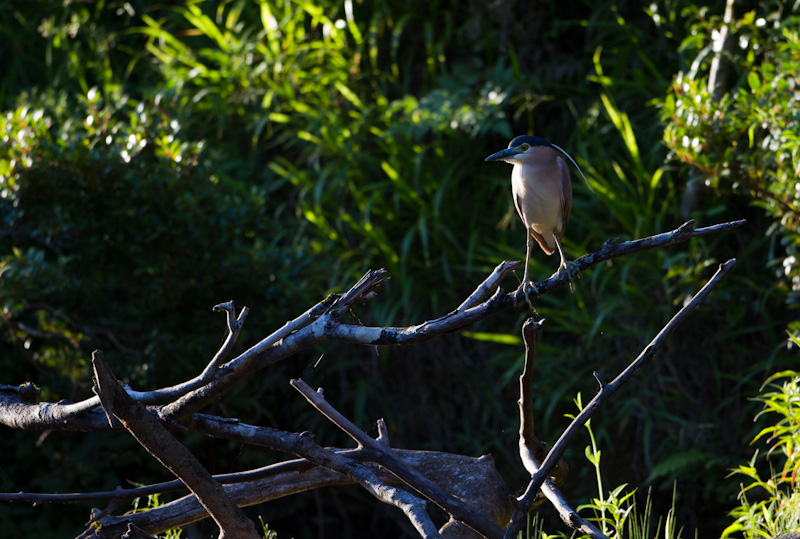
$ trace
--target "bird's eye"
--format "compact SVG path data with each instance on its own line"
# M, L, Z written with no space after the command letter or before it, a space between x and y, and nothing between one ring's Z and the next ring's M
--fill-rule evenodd
M527 151L529 147L527 144L524 144L520 146L520 149L523 151Z

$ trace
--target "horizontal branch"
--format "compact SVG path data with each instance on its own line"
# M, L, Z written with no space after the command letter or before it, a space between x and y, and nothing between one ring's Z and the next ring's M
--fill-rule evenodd
M466 300L461 307L442 317L409 327L372 327L341 323L337 315L361 298L345 293L350 303L336 301L338 309L334 314L327 310L311 323L278 341L261 342L227 364L218 378L208 386L188 395L173 405L176 409L185 408L195 411L223 394L232 384L254 371L268 366L318 343L331 340L372 346L410 344L459 330L491 315L526 303L522 286L510 293L505 293L499 284L517 265L503 261L470 297L480 297L482 301ZM610 239L599 249L574 261L578 270L585 270L604 261L644 250L654 249L742 226L747 221L739 220L694 230L692 220L672 231L637 240L618 243ZM535 283L541 293L549 292L568 283L566 274ZM358 284L369 291L384 280L385 270L369 271ZM494 290L490 297L486 292L490 290Z
M36 505L43 503L68 503L92 501L125 501L148 496L189 489L182 480L177 479L169 481L131 488L118 487L114 490L104 491L52 494L31 492L0 493L0 501L26 502ZM247 471L222 474L218 474L211 476L218 482L223 485L250 482L290 473L299 474L315 466L304 459L294 459Z
M213 379L160 408L159 415L182 423L209 403L220 397L236 383L250 374L322 342L333 340L372 346L410 344L458 330L494 314L526 303L522 286L507 294L499 285L518 266L519 262L502 262L457 309L441 317L408 327L371 327L342 323L339 316L358 302L369 300L375 294L374 289L386 279L386 270L371 270L345 294L330 296L235 358L215 369ZM31 404L17 394L0 392L0 424L14 428L68 430L105 430L122 427L117 424L110 426L98 408L99 402L92 399L79 403L45 403ZM694 230L691 221L672 231L642 239L625 242L608 241L598 249L574 261L573 266L581 272L601 262L643 250L657 248L741 226L746 221L734 221ZM566 272L535 284L541 293L547 293L568 283Z
M499 282L515 268L504 262L496 268L491 284L486 281L480 285L473 295L486 289L487 285L497 289L492 296L483 295L481 302L465 301L462 307L440 318L407 327L371 327L338 323L315 329L322 332L321 340L333 340L373 346L384 345L411 344L456 331L498 312L525 304L524 292L521 284L514 292L506 293L499 287ZM658 248L741 226L747 221L741 220L694 230L691 220L673 231L637 240L618 243L614 240L609 240L598 249L574 261L574 267L581 272L604 261L644 250ZM565 271L561 275L535 283L541 295L568 284L570 278Z
M149 510L121 516L107 515L96 520L100 527L93 526L82 534L78 539L117 539L131 523L148 533L154 535L204 519L210 516L194 495L190 494ZM343 484L353 482L347 478L323 468L313 467L312 469L300 472L290 472L249 482L225 485L225 492L238 506L243 507L267 502L310 489Z
M76 403L43 403L31 404L24 401L31 400L31 392L3 390L4 386L0 386L0 424L22 429L59 427L63 430L83 431L104 430L109 427L118 429L122 428L121 424L112 418L104 424L99 397L95 396ZM141 404L164 402L175 399L205 385L212 379L222 359L230 352L238 337L249 309L244 307L237 318L233 301L214 306L213 311L226 311L228 334L224 343L201 374L192 379L173 386L149 391L137 391L125 386L125 390L132 399ZM33 386L29 383L21 387ZM3 393L11 394L6 397Z

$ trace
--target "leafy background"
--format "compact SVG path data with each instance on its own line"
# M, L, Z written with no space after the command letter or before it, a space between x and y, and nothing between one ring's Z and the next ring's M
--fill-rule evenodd
M627 483L653 492L655 513L668 511L675 481L679 524L712 538L730 523L739 483L726 475L750 456L758 388L771 374L798 363L786 332L797 335L800 280L797 179L800 41L792 2L765 0L737 6L726 22L724 3L657 0L652 3L479 2L309 1L58 2L2 2L0 53L6 65L0 83L0 287L3 384L35 381L46 400L86 398L90 393L90 351L103 348L117 374L139 389L176 383L201 369L225 336L223 320L209 309L229 298L252 309L239 343L246 347L331 292L347 288L368 268L387 267L392 277L377 298L353 314L364 323L405 325L451 310L497 263L524 255L524 233L509 198L508 167L481 161L519 133L537 134L570 151L589 178L594 194L576 180L572 219L563 245L576 258L611 237L636 238L670 229L692 217L701 226L746 217L746 228L611 262L583 274L573 296L565 290L543 297L535 305L548 324L538 346L537 434L553 442L576 395L594 392L594 369L609 378L622 369L689 296L729 257L739 258L737 269L675 336L654 366L638 378L594 423L608 485ZM303 376L370 433L377 417L386 417L395 446L492 455L512 488L526 483L516 448L516 378L521 368L521 311L496 316L456 335L402 349L365 349L333 344L311 350L254 378L210 409L258 424L317 432L323 444L348 443L289 390L288 377ZM134 442L122 435L3 431L0 488L4 491L95 491L168 478ZM414 536L402 518L355 487L309 493L254 509L282 537ZM29 536L64 537L77 535L90 507L5 505L0 506L0 536L12 533L22 522ZM215 473L240 470L280 459L278 454L189 436L185 441ZM588 498L592 473L578 446L567 455L573 469L564 491L577 506ZM557 261L535 252L533 275L548 277ZM211 536L213 525L189 529L193 536Z

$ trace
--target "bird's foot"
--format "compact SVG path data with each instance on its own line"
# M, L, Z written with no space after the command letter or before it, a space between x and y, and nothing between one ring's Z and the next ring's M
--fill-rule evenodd
M575 263L571 261L567 262L562 261L562 262L557 271L556 276L560 277L562 272L566 270L568 277L569 281L570 291L574 294L573 278L580 277L579 271L577 268Z
M530 290L531 288L535 296L538 297L539 293L538 288L532 281L528 280L522 283L523 292L526 301L531 310L535 313L537 312L532 303L530 297Z

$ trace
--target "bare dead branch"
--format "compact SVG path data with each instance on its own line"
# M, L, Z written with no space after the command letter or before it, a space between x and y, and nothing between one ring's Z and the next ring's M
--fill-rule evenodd
M130 524L127 529L125 533L121 537L121 539L154 539L153 537L137 527L131 524Z
M368 473L374 474L384 483L396 482L397 478L381 466L365 461L371 454L363 449L322 449L314 443L311 433L296 434L245 424L232 419L197 414L189 425L190 429L218 437L307 455L315 461L331 467L330 471L321 470L313 463L305 459L292 460L251 471L213 476L221 483L240 482L224 488L238 506L260 503L313 488L353 482L354 478L349 476L352 466L366 467ZM505 524L510 517L511 509L505 484L494 467L491 457L474 458L435 452L394 450L395 456L415 469L424 470L424 474L443 488L473 502L495 521ZM82 537L102 538L115 537L129 524L133 524L152 535L208 517L207 513L192 495L147 511L119 517L95 513L101 526L99 531L94 528L86 531ZM91 495L75 495L77 499L110 499L119 500L182 488L182 484L176 481L134 489L119 490ZM64 495L58 500L52 494L40 499L31 494L5 495L17 500L34 501L67 501L73 495ZM389 447L384 422L379 421L378 430L383 433L383 439L375 442ZM429 528L424 532L431 536L433 528Z
M515 291L505 295L499 287L493 296L464 311L456 311L438 319L428 321L418 325L400 328L394 327L368 327L344 324L330 324L322 329L327 339L373 346L378 345L410 344L455 331L497 312L525 304L524 294L521 286ZM658 248L743 225L747 221L741 220L694 230L690 221L673 231L642 239L628 242L616 243L612 240L608 241L599 249L580 258L573 262L578 270L585 270L601 262L643 250ZM541 293L548 292L565 285L569 282L568 276L563 271L560 277L555 276L535 284Z
M160 412L162 416L181 422L226 391L232 384L253 372L268 365L259 365L256 361L265 351L276 349L286 354L279 358L284 359L315 343L311 341L307 344L295 346L285 341L289 336L299 333L330 308L332 304L338 300L338 295L330 295L261 341L221 368L215 381L195 390L163 408ZM361 283L365 277L375 274L370 270L357 284Z
M327 450L315 444L311 443L305 453L308 460L322 465L351 479L360 485L376 498L383 502L400 508L423 538L440 538L438 531L426 510L427 505L426 501L408 492L390 485L381 479L371 470L367 467L356 463L342 454Z
M93 527L86 530L78 539L116 539L129 524L133 524L146 532L154 535L173 528L180 527L210 516L194 495L189 495L146 511L120 516L108 515L98 520L99 528ZM266 502L310 489L343 484L350 482L347 478L323 468L313 467L312 469L299 473L292 472L250 482L227 485L224 490L236 504L242 507Z
M142 405L133 400L114 376L104 359L102 352L93 352L94 385L93 389L97 394L110 421L112 416L116 416L140 444L164 466L184 482L198 498L220 528L220 539L224 537L250 539L260 539L253 524L229 498L222 487L188 450L170 435L159 419L155 417Z
M238 338L244 322L249 312L248 306L243 307L237 317L235 311L235 306L233 300L225 303L219 304L213 307L214 312L224 311L226 315L228 334L221 348L215 355L199 377L201 382L197 387L210 378L213 374L222 360L230 351Z
M415 495L392 486L380 479L372 470L360 464L355 456L364 450L337 451L326 449L317 445L312 434L306 432L292 437L287 449L311 462L335 471L357 483L382 502L395 506L402 510L423 538L440 538L437 528L426 511L426 502ZM265 434L264 429L252 426L249 434ZM267 432L266 441L272 445L275 437ZM200 424L205 424L208 432L210 424L202 420L194 423L196 427ZM259 435L259 442L265 438ZM229 434L232 429L226 429Z
M6 385L0 384L0 394L5 393L17 395L26 400L32 400L39 395L40 391L32 382L27 382L19 385Z
M397 478L448 512L456 524L463 523L487 538L501 538L508 516L487 518L486 505L477 506L474 494L457 495L407 461L409 452L391 449L385 424L379 419L377 440L366 435L300 379L290 382L314 407L352 437L359 446L354 449L332 449L319 446L310 433L296 434L242 424L238 421L193 414L245 376L320 342L332 339L364 345L408 344L451 332L498 312L525 303L522 287L506 295L498 285L521 263L504 261L493 271L457 309L442 317L408 327L365 327L341 322L342 313L375 296L375 289L386 280L386 270L369 270L346 294L330 296L229 362L220 364L233 347L248 311L245 306L237 318L233 301L217 305L213 310L227 312L227 339L198 377L171 387L142 393L119 385L99 352L94 357L96 397L77 403L30 403L32 393L0 385L0 423L22 428L60 428L66 430L102 430L126 427L147 450L182 480L144 488L182 488L184 481L195 494L146 513L116 517L108 514L136 489L119 489L108 494L109 508L94 515L102 525L99 533L94 526L85 532L84 537L117 537L123 530L130 535L155 533L211 515L220 526L221 536L254 537L255 529L237 507L324 485L355 481L380 500L401 508L423 538L441 536L425 510L426 501L389 483ZM522 328L526 343L526 365L520 380L520 456L532 477L525 492L517 501L505 537L515 536L525 514L529 512L540 489L557 509L565 523L598 539L605 537L594 526L579 517L560 494L550 477L563 478L561 456L574 436L594 410L647 362L671 331L731 267L734 261L726 262L689 304L676 315L642 353L611 385L600 381L600 391L562 435L550 453L535 437L532 410L533 334L540 324L530 321ZM223 488L167 431L165 426L186 428L270 447L302 457L262 469L219 477L220 481L243 482ZM574 261L579 271L609 259L645 249L651 249L742 225L744 220L694 230L691 221L670 232L630 242L608 241L599 249ZM556 276L536 284L541 294L559 287L569 280ZM35 502L56 500L43 495L19 493L2 499L24 499ZM162 402L171 398L175 402L148 410L141 404Z
M215 375L220 363L235 345L249 311L248 307L243 307L237 317L234 302L230 301L215 306L211 309L215 312L224 311L226 315L226 320L228 332L225 340L220 348L205 368L202 373L194 378L173 386L150 391L141 392L128 389L128 394L135 400L143 404L150 404L164 402L175 399L207 384Z
M96 408L100 403L96 397L79 403L47 402L32 404L27 402L17 395L0 393L0 424L16 429L50 429L82 432L108 430L108 423L101 409Z
M609 239L598 249L587 254L574 261L575 269L582 271L594 266L603 261L631 254L639 251L665 247L691 239L733 229L746 224L746 220L740 220L717 224L702 228L694 229L694 220L689 220L676 229L671 231L636 240L618 243L616 238ZM562 276L558 277L556 273L552 278L535 284L542 294L569 282L569 277L562 272ZM519 304L524 300L521 288L517 292Z
M736 260L732 259L720 265L717 271L701 289L662 329L631 364L610 383L606 384L601 382L601 387L595 396L570 424L550 451L539 469L531 479L523 495L519 497L510 523L505 535L506 539L514 539L521 528L525 517L535 500L536 494L577 433L600 405L629 380L654 357L656 352L678 325L699 305L735 264Z
M521 287L514 292L506 294L498 287L493 295L480 303L463 311L457 310L440 318L409 327L370 327L341 323L338 315L384 281L384 270L369 271L345 296L333 298L336 308L319 313L319 304L300 317L303 322L295 332L282 329L251 348L221 368L218 377L208 385L198 389L168 406L164 413L170 416L182 415L197 411L222 394L234 383L253 372L287 358L301 350L324 341L333 340L371 346L409 344L433 338L442 334L455 331L497 312L525 304L524 294ZM673 231L634 241L618 243L609 240L599 249L575 261L577 270L584 270L603 261L646 249L653 249L740 226L746 222L741 220L694 230L690 221ZM548 292L566 284L569 280L563 275L536 283L541 293ZM485 297L483 282L472 295ZM496 275L506 275L503 262L495 270ZM315 320L309 320L315 314L320 314Z
M486 456L475 459L467 457L436 452L416 451L393 449L392 453L410 468L423 471L426 477L443 489L463 499L467 499L480 506L482 512L496 523L506 525L510 516L510 505L505 483L495 470L491 457ZM195 420L188 428L211 435L236 441L274 448L282 445L283 450L298 455L304 455L323 466L331 464L322 458L326 454L315 454L316 449L309 443L314 439L310 433L296 434L284 433L287 437L277 440L274 429L243 424L236 421L196 414ZM344 450L327 449L357 462L373 459L375 454L367 447L360 446L356 449ZM390 451L385 423L379 419L378 424L379 438L373 442ZM385 475L385 467L378 467L381 480L392 482L398 480L393 474ZM363 434L368 441L372 439Z
M379 286L389 278L385 276L388 270L382 269L377 270L370 270L349 290L344 294L336 299L328 310L332 315L337 316L350 309L355 303L365 301L373 297L372 292Z

